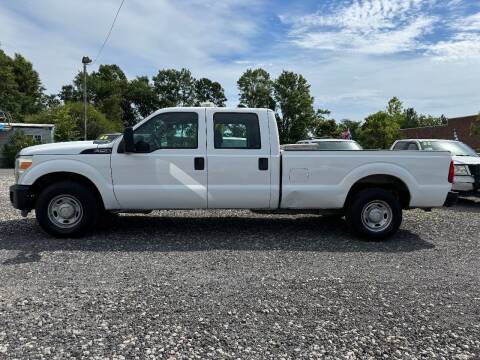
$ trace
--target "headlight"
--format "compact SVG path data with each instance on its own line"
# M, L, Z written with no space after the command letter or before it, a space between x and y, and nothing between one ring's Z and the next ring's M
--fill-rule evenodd
M455 165L455 176L466 176L470 175L470 172L468 166L464 165Z
M15 179L17 183L19 179L22 174L32 166L32 162L33 158L32 156L20 156L16 158L15 167Z

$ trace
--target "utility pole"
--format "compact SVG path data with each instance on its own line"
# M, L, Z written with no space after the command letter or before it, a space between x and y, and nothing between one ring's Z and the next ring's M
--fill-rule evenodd
M92 60L87 56L83 56L82 59L83 66L84 80L83 93L84 91L84 140L87 140L87 77L86 66L92 62Z

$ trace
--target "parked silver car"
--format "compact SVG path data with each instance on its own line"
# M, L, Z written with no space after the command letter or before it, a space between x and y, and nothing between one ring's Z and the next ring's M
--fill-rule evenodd
M296 144L309 145L316 145L321 150L364 150L357 142L353 140L339 139L326 138L324 139L316 139L302 140L297 142Z
M411 150L434 151L449 151L452 155L455 166L455 177L452 190L460 192L472 192L480 189L480 156L471 148L467 145L459 141L452 140L430 139L404 139L395 141L390 150Z

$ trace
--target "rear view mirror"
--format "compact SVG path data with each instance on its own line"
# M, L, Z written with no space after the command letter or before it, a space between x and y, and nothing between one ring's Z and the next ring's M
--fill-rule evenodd
M133 153L135 152L135 148L133 132L133 128L132 127L128 127L124 129L123 138L126 153Z

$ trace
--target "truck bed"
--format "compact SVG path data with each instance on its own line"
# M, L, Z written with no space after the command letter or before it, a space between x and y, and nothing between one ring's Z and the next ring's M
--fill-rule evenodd
M281 194L280 207L285 208L312 208L339 209L344 206L349 190L355 184L366 179L375 181L375 176L382 174L381 176L401 180L409 191L409 207L421 207L425 208L442 206L446 195L452 186L448 181L448 174L451 157L449 152L400 152L368 150L358 151L327 151L310 148L311 145L282 146L281 157L282 172L281 179Z

